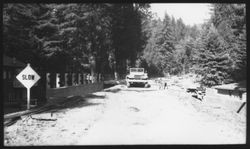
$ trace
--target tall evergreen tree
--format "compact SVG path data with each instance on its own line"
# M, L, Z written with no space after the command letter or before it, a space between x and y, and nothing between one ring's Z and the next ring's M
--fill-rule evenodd
M199 68L203 77L202 82L204 84L208 86L218 85L219 84L228 83L232 81L231 76L230 78L229 71L231 70L230 67L232 65L232 61L230 59L228 52L226 48L226 44L225 42L218 33L216 28L215 28L212 24L207 26L207 27L203 33L202 38L202 46L200 50L199 58L200 68Z
M214 13L212 17L212 20L219 33L223 38L227 44L227 48L229 52L229 55L233 62L231 71L230 75L237 81L246 79L246 11L245 4L213 4L213 9Z
M46 38L53 35L56 31L56 27L50 21L50 8L45 4L4 4L4 13L5 11L4 17L6 18L3 23L4 29L4 50L7 55L15 57L24 62L28 63L28 62L39 68L45 68L44 61L45 63L44 56L47 52L42 48L44 42Z

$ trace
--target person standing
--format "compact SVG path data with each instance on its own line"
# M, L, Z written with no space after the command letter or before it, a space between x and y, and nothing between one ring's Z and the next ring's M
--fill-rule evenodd
M164 90L167 88L168 89L167 81L165 79L164 84Z

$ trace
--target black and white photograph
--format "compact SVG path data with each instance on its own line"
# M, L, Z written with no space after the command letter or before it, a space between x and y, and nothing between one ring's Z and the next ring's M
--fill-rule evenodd
M18 146L81 146L104 145L245 145L247 141L247 52L246 23L246 3L131 3L37 3L7 3L2 4L2 32L3 62L2 67L3 85L3 146L7 147Z

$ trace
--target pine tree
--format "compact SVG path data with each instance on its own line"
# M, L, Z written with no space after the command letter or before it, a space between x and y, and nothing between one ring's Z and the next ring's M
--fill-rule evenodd
M44 68L46 66L44 65L45 61L44 56L46 52L43 48L43 44L46 38L51 36L56 32L56 28L50 21L50 8L45 4L5 4L4 7L5 13L4 15L5 19L3 23L4 29L4 48L6 55L13 56L24 62L28 63L32 63L33 66L40 68Z
M232 66L230 74L236 81L242 80L246 79L246 11L245 4L213 4L214 12L213 17L212 15L212 20L219 33L223 38L227 44L227 48L229 52L229 56L233 63Z
M229 55L227 49L226 50L226 45L223 39L218 33L217 29L211 25L207 27L205 32L203 32L202 39L203 44L200 50L199 61L200 65L201 73L203 76L202 82L204 85L211 86L231 82L232 80L229 74L230 68L232 61L230 61Z
M138 56L142 51L143 42L142 41L142 28L141 28L143 21L142 23L142 18L146 16L143 15L147 15L147 11L148 5L146 4L135 4L130 3L126 4L114 4L111 8L111 16L112 20L111 23L112 33L111 31L112 37L112 46L114 50L114 54L117 67L117 71L120 73L126 73L127 60L131 62L131 66L134 66L136 59L140 56Z

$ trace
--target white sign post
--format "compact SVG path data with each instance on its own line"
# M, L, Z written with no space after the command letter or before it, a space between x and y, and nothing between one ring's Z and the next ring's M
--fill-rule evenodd
M40 78L40 76L31 68L29 63L28 63L25 69L24 69L16 76L17 80L19 80L27 89L27 108L29 111L30 107L30 89Z

